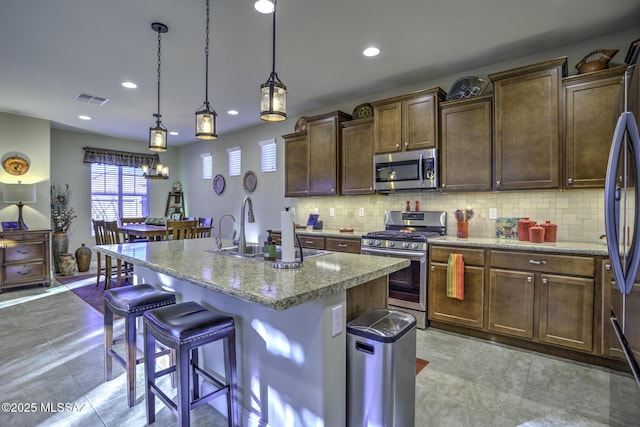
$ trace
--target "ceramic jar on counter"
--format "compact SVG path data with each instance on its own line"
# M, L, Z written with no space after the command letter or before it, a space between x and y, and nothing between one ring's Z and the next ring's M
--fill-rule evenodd
M528 229L532 226L536 225L536 222L529 219L529 217L526 217L518 221L517 226L518 240L523 241L529 241L530 239Z
M557 234L557 225L552 223L548 220L547 220L542 224L539 225L545 230L544 237L544 241L547 242L556 242Z
M541 243L545 241L545 230L546 229L541 226L537 225L534 225L530 227L529 226L528 231L529 239L531 243Z

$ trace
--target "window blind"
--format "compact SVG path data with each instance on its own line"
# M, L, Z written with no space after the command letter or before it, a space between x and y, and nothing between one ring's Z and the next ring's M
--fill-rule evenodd
M201 154L202 162L202 179L204 180L213 178L212 159L212 154L210 153L203 153L205 154Z
M229 168L229 176L241 176L241 151L240 147L232 147L227 149L228 154Z
M124 217L134 217L149 216L148 180L143 177L141 168L110 165L99 163L91 163L91 218L112 221Z
M276 144L275 139L272 139L259 142L261 149L261 170L263 173L276 171Z

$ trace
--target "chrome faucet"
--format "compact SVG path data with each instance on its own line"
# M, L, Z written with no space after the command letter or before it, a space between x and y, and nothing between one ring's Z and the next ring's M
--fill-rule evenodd
M245 222L245 208L248 202L249 208L247 220L250 223L254 223L255 221L252 204L252 200L248 195L242 201L240 217L240 234L238 244L238 254L245 254L246 252Z
M221 225L222 219L226 217L230 217L233 221L235 225L236 220L233 215L229 214L226 214L221 217L219 221L218 234L215 241L216 241L217 251L221 251L222 247L221 230ZM234 233L232 239L235 238L235 226L234 229Z

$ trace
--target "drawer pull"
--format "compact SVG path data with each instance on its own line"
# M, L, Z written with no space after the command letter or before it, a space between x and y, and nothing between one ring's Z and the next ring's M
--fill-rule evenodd
M348 246L348 244L340 243L339 244L338 242L337 247L343 248L347 248Z
M431 271L435 271L436 270L435 266L431 266Z
M534 260L530 259L529 262L529 264L534 265L546 265L546 260Z
M548 279L544 278L543 277L542 282L543 284L547 284L548 283Z
M24 249L18 249L17 252L21 254L30 254L28 253L32 252L32 248L28 248Z
M305 244L314 244L314 241L307 240L306 239Z
M530 282L528 283L532 282L532 277L530 276L528 277L527 278L527 282Z
M17 274L25 276L31 274L32 270L33 269L29 269L29 270L25 272L23 271L18 271Z
M605 266L605 270L611 270L611 266L610 264L606 264Z

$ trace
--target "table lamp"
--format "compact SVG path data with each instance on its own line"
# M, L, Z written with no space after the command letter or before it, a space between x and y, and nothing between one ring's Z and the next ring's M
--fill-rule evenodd
M28 230L28 228L24 222L23 217L22 209L25 203L36 203L36 184L25 184L19 183L17 184L3 184L3 203L16 203L19 209L18 228L20 230Z

